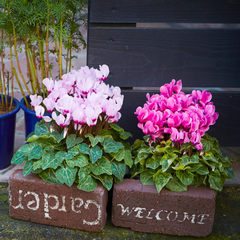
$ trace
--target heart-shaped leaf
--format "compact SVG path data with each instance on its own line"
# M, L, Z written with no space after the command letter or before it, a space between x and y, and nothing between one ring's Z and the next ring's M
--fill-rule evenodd
M75 134L71 134L67 137L66 142L68 150L69 149L82 142L84 140L81 138L76 138L76 135Z
M87 137L88 137L91 143L92 148L93 147L96 146L99 142L103 142L104 141L104 137L102 136L97 136L95 137L91 134L89 133L84 136Z
M126 172L126 165L124 163L120 162L118 162L114 160L114 161L111 162L111 164L112 174L113 174L118 178L121 180L122 180Z
M50 168L48 169L47 169L39 173L39 176L46 182L48 182L54 184L63 184L63 182L58 179L54 170Z
M155 183L154 179L153 181L153 176L155 173L155 171L151 170L146 170L142 172L140 176L140 180L143 185L154 185Z
M77 169L75 168L71 168L67 166L65 167L61 167L58 171L57 169L56 175L59 180L65 183L69 186L73 186L72 185L75 180L76 175L77 171Z
M99 180L100 180L103 185L103 186L107 188L107 190L110 190L112 188L113 182L113 177L106 174L101 174L103 175L97 175L99 176L94 175L93 177Z
M100 175L105 173L109 175L112 175L111 163L104 157L100 158L102 159L97 160L97 162L96 162L92 171L95 175Z
M98 159L102 157L102 151L99 146L95 145L97 146L95 146L90 149L90 158L93 164L94 163L98 160Z
M76 156L72 158L74 159L68 160L66 161L68 166L72 168L74 168L76 165L76 167L80 167L80 168L85 166L88 165L88 157L84 154L81 153Z
M97 188L97 184L96 180L89 175L86 171L79 171L78 174L79 179L79 183L77 187L81 190L86 191L88 192L93 191Z
M14 155L11 161L12 164L21 164L24 162L22 161L27 161L28 159L28 157L20 152L18 150Z
M80 152L84 154L88 154L89 155L90 154L90 150L89 146L85 143L83 143L76 146L79 148Z
M176 175L184 185L188 186L189 185L193 182L194 176L194 174L187 170L179 170L181 171L176 171Z
M108 137L107 138L106 137L102 143L103 147L104 147L104 151L107 153L113 153L111 152L117 153L119 149L120 149L124 148L123 144L119 142L114 141L112 138Z
M172 177L173 176L169 173L165 173L160 170L161 171L159 171L154 175L154 179L158 194L161 191L162 189L169 181Z
M129 166L131 168L133 164L133 162L132 155L130 150L125 150L124 160L125 164Z
M171 191L180 192L187 191L187 186L182 183L177 177L174 177L167 183L166 188L167 188Z
M23 172L23 176L28 176L26 175L30 174L33 169L33 162L31 161L27 161L24 165Z

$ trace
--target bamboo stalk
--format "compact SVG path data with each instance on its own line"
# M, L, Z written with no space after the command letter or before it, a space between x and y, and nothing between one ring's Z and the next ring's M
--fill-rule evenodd
M39 32L38 21L36 25L37 31L38 40L39 50L40 59L41 71L41 76L43 80L45 78L44 63L42 53L42 45L40 39L40 34ZM45 92L45 87L42 81L42 89L43 97L44 99L46 95Z
M57 39L58 38L54 37L55 47L56 52L58 60L58 66L59 64L59 55L57 43ZM54 17L52 17L53 26L54 32L55 37L57 34L56 33L56 31Z
M12 92L11 96L10 111L12 108L14 94L13 90L14 82L13 84L14 79L13 66L12 51L12 44L10 36L9 38L10 52L11 66L11 81L12 79L11 88L11 94Z
M69 72L71 72L71 59L72 61L71 52L72 48L71 47L72 42L72 38L70 39L70 43L69 56L70 54L69 63Z
M49 29L49 16L50 14L49 1L47 0L48 12L47 17L48 15L47 20L47 32L45 46L46 44L46 76L48 79L49 75L49 70L48 72L49 68L49 58L48 49L48 45Z
M0 71L0 83L1 97L1 102L4 107L4 100L3 93L4 95L3 90L2 77L1 70ZM1 36L2 38L1 41L2 39L1 52L3 52L3 31L2 29ZM3 64L3 61L0 63Z
M20 82L20 81L16 72L16 70L13 66L13 69L15 76L20 88L20 90L22 94L26 104L27 108L31 109L30 108L30 106L27 100L21 85Z
M33 80L32 72L31 72L29 60L28 55L28 48L27 39L25 39L25 55L27 63L27 70L29 74L30 84L31 82L32 93L36 92L34 91Z
M15 57L16 57L18 69L21 76L24 84L26 88L26 89L31 96L31 93L28 87L24 77L21 70L18 57L17 50L16 36L15 29L14 20L9 10L9 5L7 5L7 10L10 17L12 21L13 30L14 42ZM19 83L21 86L20 80ZM24 96L26 95L23 92ZM15 74L16 76L16 73Z
M62 30L63 26L63 23L61 18L60 23L60 33L59 48L59 76L60 74L59 78L61 79L62 73L62 34L63 28ZM62 17L62 14L61 15Z
M68 61L69 49L67 49L66 63L66 66L65 73L67 73L68 65Z
M41 93L41 91L39 83L37 70L36 61L35 50L35 46L32 46L32 59L34 64L34 68L36 80L38 92L39 96Z
M5 97L5 103L7 111L8 109L8 101L6 89L6 85L4 73L4 69L3 54L3 29L2 31L2 39L1 54L1 58L2 70L1 68L2 72L2 77L1 82L2 80L2 86Z
M4 102L3 93L2 82L2 78L1 69L0 72L0 83L1 97L1 102L4 107Z
M31 53L29 48L28 47L27 52L29 56L29 60L30 64L29 62L30 66L29 71L31 75L32 79L33 91L35 95L37 93L36 88L36 80L34 67L33 65Z

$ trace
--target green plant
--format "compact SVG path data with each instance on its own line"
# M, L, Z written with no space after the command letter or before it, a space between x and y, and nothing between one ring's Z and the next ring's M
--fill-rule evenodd
M219 145L217 139L205 134L201 140L203 147L201 151L197 150L192 143L185 143L178 149L171 140L162 141L160 145L153 144L150 148L146 141L140 140L136 140L132 147L133 148L134 166L132 170L132 177L135 177L139 173L142 184L149 185L156 185L157 190L159 193L164 186L172 191L186 191L188 185L194 184L195 188L203 184L210 186L212 189L221 191L224 183L228 178L235 179L234 174L230 166L231 161L228 157L224 157L219 149ZM144 138L147 139L149 135Z
M72 50L78 52L81 48L85 48L86 44L80 31L80 26L86 25L87 19L87 0L33 0L29 1L25 0L2 0L0 3L0 20L1 42L2 78L0 87L6 94L5 87L5 78L7 74L12 81L14 75L25 100L26 105L30 108L25 96L24 87L28 94L43 94L44 99L47 94L46 90L43 85L41 79L51 77L51 70L53 66L50 64L49 57L50 54L55 55L58 63L59 71L59 78L63 73L71 70L71 61L75 56L72 55ZM26 79L19 61L18 53L24 50L27 62L28 80ZM9 57L11 60L11 69L6 71L3 61L5 47L10 47L10 52ZM62 57L66 58L66 68L63 70L62 61ZM13 57L16 57L17 69L12 65ZM50 41L54 43L54 48L50 50L49 45ZM63 47L67 50L67 54L63 56L62 52ZM13 84L11 88L13 89Z
M100 180L106 188L110 190L114 181L118 183L122 181L126 171L126 165L131 168L133 163L130 144L123 141L131 137L131 133L126 132L116 124L121 116L119 112L122 106L123 98L120 88L106 85L104 81L107 77L109 73L109 69L107 65L102 65L99 69L90 69L86 66L78 70L64 75L63 80L57 81L46 79L43 81L50 94L42 101L42 96L30 95L31 103L34 108L38 118L44 119L35 125L35 131L29 135L27 141L29 144L23 146L17 151L12 160L12 163L21 164L25 161L23 173L25 177L31 172L37 173L45 181L53 183L66 184L70 187L74 182L78 183L78 188L87 191L93 191L97 186L96 180ZM53 113L51 117L44 116L45 108Z
M78 184L78 188L85 191L93 191L97 186L97 180L101 181L104 186L109 190L112 188L113 181L120 183L123 179L126 172L126 165L131 167L133 162L129 143L123 142L131 135L115 124L111 123L109 130L102 130L99 135L94 137L90 132L82 138L77 136L77 139L75 134L71 134L64 138L64 131L61 135L58 131L49 132L50 123L47 128L45 121L35 124L35 131L29 136L27 141L29 144L23 145L17 152L12 159L12 163L21 164L25 161L23 172L25 177L32 172L37 174L46 182L61 184L65 183L70 187L74 182Z
M139 122L138 127L141 128L146 136L144 137L145 141L136 140L133 146L133 152L135 157L132 178L140 173L140 179L143 184L155 184L159 193L164 186L173 191L186 191L188 185L192 184L196 187L202 184L208 185L213 189L221 191L225 181L229 178L234 179L234 174L230 166L231 160L223 156L219 149L219 145L216 139L209 136L206 132L209 128L209 126L215 124L219 114L215 112L215 107L211 101L212 95L205 90L202 92L198 90L193 90L191 94L186 94L181 91L182 87L181 79L177 82L173 79L170 83L163 85L160 89L160 94L147 95L148 100L144 107L138 107L136 111Z

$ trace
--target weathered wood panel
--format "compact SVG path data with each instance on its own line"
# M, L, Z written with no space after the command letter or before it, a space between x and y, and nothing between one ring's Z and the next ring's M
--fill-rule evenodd
M212 101L216 107L216 111L220 114L218 119L215 125L210 126L209 134L217 138L221 146L239 146L240 128L239 120L240 118L240 93L232 93L212 93L213 96ZM122 117L119 122L119 125L127 131L131 132L133 136L131 142L138 138L142 139L143 135L142 131L137 127L138 121L136 116L134 113L138 106L143 106L146 101L146 92L127 91L123 91L124 97L124 101L123 106L121 111Z
M176 0L106 0L102 1L96 0L90 0L90 22L99 23L133 23L142 22L185 23L240 23L240 2L237 0L183 0L185 1Z
M90 28L89 29L88 56L88 65L96 67L100 64L105 63L109 65L111 73L108 79L112 85L118 85L122 87L158 87L174 78L177 79L182 79L184 87L240 87L240 31L235 29L230 30L216 29L149 29L127 28Z

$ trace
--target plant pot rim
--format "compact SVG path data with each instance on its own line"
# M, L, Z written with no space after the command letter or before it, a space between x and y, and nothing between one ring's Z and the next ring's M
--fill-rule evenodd
M17 113L20 109L20 105L19 101L15 98L13 96L13 104L15 107L15 109L8 113L4 114L0 114L0 119L4 119L9 117ZM9 100L10 98L11 100L11 96L7 96ZM1 97L1 93L0 95ZM4 94L3 96L5 96Z
M22 110L27 113L31 115L35 115L34 116L36 115L35 111L30 109L26 107L25 103L25 99L23 97L20 101L20 105ZM44 116L50 116L51 118L51 113L44 113ZM28 95L26 97L28 101L30 99L30 95Z

